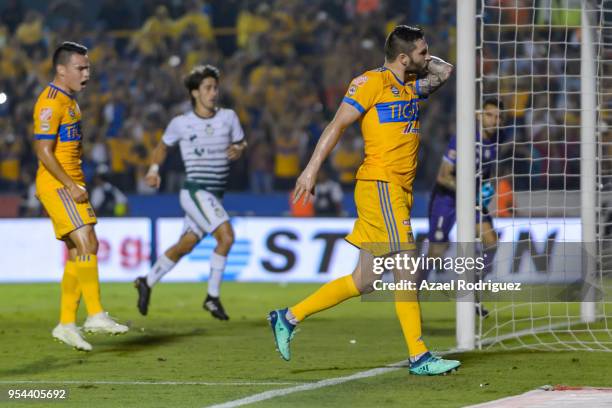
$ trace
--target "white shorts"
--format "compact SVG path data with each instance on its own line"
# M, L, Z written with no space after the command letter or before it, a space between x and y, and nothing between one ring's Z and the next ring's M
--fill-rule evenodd
M180 202L181 206L186 213L183 228L183 234L188 231L192 231L201 239L207 234L215 231L223 223L229 221L229 216L216 196L205 190L192 190L182 189L180 192Z

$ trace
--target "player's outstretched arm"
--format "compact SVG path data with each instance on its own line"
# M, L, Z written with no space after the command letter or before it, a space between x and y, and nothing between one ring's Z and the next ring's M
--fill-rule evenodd
M35 154L40 161L51 174L64 185L75 202L80 203L85 202L88 198L88 194L84 187L78 185L65 171L54 154L56 140L35 140L34 145Z
M334 148L345 129L361 117L361 112L351 105L343 101L333 119L324 130L310 159L308 164L297 180L294 192L294 204L304 195L304 203L314 199L314 187L316 182L317 174L323 163Z
M453 69L452 65L437 57L433 56L428 64L426 77L419 79L419 90L421 96L428 96L438 89L449 79Z
M159 169L165 160L167 156L167 152L168 148L164 142L160 141L154 150L152 154L151 165L145 177L145 181L148 186L155 188L159 188L161 181L159 173Z

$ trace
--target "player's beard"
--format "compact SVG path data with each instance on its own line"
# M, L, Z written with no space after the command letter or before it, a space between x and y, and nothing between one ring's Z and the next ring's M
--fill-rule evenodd
M425 62L422 66L418 75L423 76L427 74L428 73L428 69L429 63L430 62L426 61Z
M426 61L423 66L418 66L411 58L410 63L407 67L406 65L405 73L408 74L412 74L416 75L420 78L425 76L428 72L427 70L428 66L428 62Z

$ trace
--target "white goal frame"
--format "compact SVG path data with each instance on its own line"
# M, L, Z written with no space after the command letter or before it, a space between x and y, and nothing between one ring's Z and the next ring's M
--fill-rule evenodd
M476 70L477 51L479 40L476 35L477 17L476 0L459 0L457 4L457 40L456 89L457 101L456 111L457 147L457 178L462 181L457 183L456 205L457 209L457 242L476 242L475 225L476 170L475 166L476 144L475 138L476 132L475 114L478 109L476 102L476 90L479 79ZM580 215L582 227L582 240L587 251L597 251L597 150L597 113L598 105L596 85L596 62L593 27L588 10L589 0L582 0L581 66L580 71L581 81L580 178ZM458 294L456 305L456 332L457 348L461 350L470 350L483 347L477 332L474 301L474 294ZM594 289L586 292L580 310L581 322L588 323L596 321L596 306ZM585 274L587 282L596 280L596 256L589 256Z

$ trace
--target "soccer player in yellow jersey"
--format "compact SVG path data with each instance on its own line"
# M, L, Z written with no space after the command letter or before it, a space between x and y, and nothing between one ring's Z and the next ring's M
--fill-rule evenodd
M295 200L312 200L318 171L346 128L356 121L360 121L365 148L365 158L356 175L355 198L358 214L353 231L346 237L347 241L362 250L359 263L353 273L325 284L310 296L291 307L270 312L269 318L278 350L286 361L290 359L290 344L296 325L310 315L334 306L347 299L373 291L374 280L379 279L365 259L406 251L414 256L414 243L410 223L410 211L412 204L412 187L416 172L419 141L419 103L447 81L452 71L452 65L430 55L423 31L419 28L399 25L388 35L385 45L385 62L382 67L365 73L353 79L341 104L333 119L325 129L307 166L297 180L294 194ZM404 334L410 357L410 373L418 375L436 375L452 371L460 365L460 361L440 359L429 352L422 338L420 309L416 293L399 293L395 294L396 312ZM397 278L405 279L405 272L394 270Z
M97 257L98 243L94 228L97 220L88 198L80 159L82 148L81 113L74 95L85 87L90 75L90 69L86 47L73 42L64 42L55 51L53 56L54 78L38 97L34 110L34 147L39 163L36 179L36 193L52 221L56 237L66 244L70 259L66 262L61 287L61 303L60 322L52 331L53 337L79 350L90 351L93 347L83 339L75 323L80 297L84 298L88 315L83 327L86 331L118 334L128 332L128 327L117 323L105 313L100 300Z

